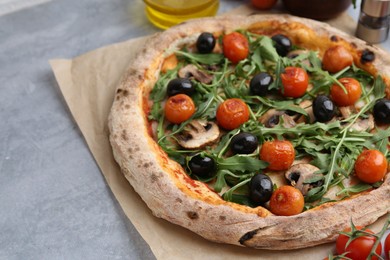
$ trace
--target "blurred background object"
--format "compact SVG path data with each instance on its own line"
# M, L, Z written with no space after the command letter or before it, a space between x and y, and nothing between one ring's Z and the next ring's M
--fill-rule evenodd
M251 0L252 5L256 8L260 10L267 10L272 8L277 2L277 0Z
M334 18L342 13L348 9L352 2L351 0L283 0L283 2L287 11L294 15L300 16L318 20L326 20Z
M356 36L370 43L379 43L384 41L388 38L390 21L390 0L362 0L361 7Z
M188 0L184 1L180 0L143 0L146 5L146 14L150 22L151 22L156 26L160 28L165 29L189 19L202 17L213 16L217 13L219 6L219 0Z

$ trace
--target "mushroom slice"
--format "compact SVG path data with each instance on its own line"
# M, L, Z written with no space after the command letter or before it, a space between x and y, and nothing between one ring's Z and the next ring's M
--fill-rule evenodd
M300 164L296 164L290 167L290 168L287 172L286 170L285 176L290 182L292 186L298 189L302 192L303 195L306 195L310 189L322 185L323 181L322 179L316 182L312 183L304 183L307 181L311 178L314 177L314 173L320 169L308 163L302 163Z
M271 109L264 114L264 115L259 118L260 123L264 124L267 128L268 127L272 128L279 124L281 118L283 121L283 126L286 128L291 128L295 126L296 124L293 118L288 115L283 111L279 111L275 109Z
M344 107L339 107L339 110L341 115L343 119L347 119L348 118L353 114L357 112L354 106L342 106Z
M176 135L177 141L182 147L189 149L195 149L200 148L213 143L219 139L220 134L219 127L215 123L202 120L192 120L184 129L182 132Z
M211 83L213 79L213 76L205 72L198 69L195 65L191 64L185 66L178 71L178 76L182 78L190 78L192 77L198 81L202 83L207 84Z
M359 118L351 127L351 129L352 129L359 132L368 131L374 129L375 125L373 116L370 114L368 118L363 119Z
M309 51L300 49L295 50L291 51L287 54L287 58L293 59L299 56L299 55L309 53ZM304 59L300 62L303 64L304 64L309 67L313 67L312 66L309 60L308 59Z
M308 100L303 100L299 105L299 107L303 108L307 113L308 114L309 122L309 123L313 123L315 121L315 117L313 112L312 101ZM298 123L307 122L307 117L303 115L299 115L296 121Z

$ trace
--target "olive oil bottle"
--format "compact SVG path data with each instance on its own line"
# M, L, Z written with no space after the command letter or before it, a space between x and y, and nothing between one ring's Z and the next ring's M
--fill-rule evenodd
M219 0L144 0L146 6L145 10L148 18L154 25L160 28L165 29L189 19L194 18L210 16L213 16L217 13L219 5Z

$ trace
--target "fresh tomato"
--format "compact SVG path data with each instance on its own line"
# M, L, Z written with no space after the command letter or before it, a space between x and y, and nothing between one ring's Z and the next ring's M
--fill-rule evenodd
M226 100L218 106L216 114L216 118L219 125L223 128L227 130L232 130L239 127L242 124L249 120L249 109L245 102L240 99L236 98Z
M350 237L341 233L336 240L336 250L339 255L346 253L344 256L350 258L354 260L366 260L371 251L376 240L377 239L373 236L368 235L358 236L352 240L352 241L347 247L346 245ZM380 243L375 251L379 255L381 255L382 247ZM374 234L371 230L365 228L365 231L369 233ZM352 228L348 228L343 231L346 232L350 232ZM370 259L374 260L379 258L378 257L374 256ZM360 230L363 228L357 225L356 229Z
M350 52L344 47L340 45L336 45L329 48L325 51L322 62L323 68L328 71L332 73L334 73L338 72L347 67L352 65L353 61L353 58Z
M270 9L276 4L277 0L251 0L252 5L256 8L262 10L266 10Z
M296 98L301 97L306 91L308 87L309 78L308 75L304 69L297 67L286 67L284 71L281 75L281 77L283 88L282 94L287 97L291 97Z
M355 163L355 172L358 178L362 181L368 183L374 183L382 180L386 173L387 169L388 163L385 156L381 152L377 150L364 150L358 157Z
M356 101L360 98L362 91L360 84L356 79L352 78L343 78L339 79L339 81L345 88L347 92L343 92L345 91L337 84L333 84L331 87L330 92L332 100L336 103L337 106L349 106L355 104Z
M192 99L188 95L182 94L176 94L178 95L171 96L167 101L165 105L165 115L166 119L172 123L177 124L179 124L187 120L194 114L195 110L195 105Z
M269 163L268 169L277 171L286 170L291 166L295 158L295 151L293 146L291 142L287 140L275 140L271 141L264 142L260 150L260 159Z
M270 210L273 214L283 216L289 216L298 214L302 212L304 207L304 198L301 192L297 189L288 185L284 185L286 186L282 186L275 190L271 197L270 202Z
M224 35L223 40L223 53L225 57L229 59L232 63L237 63L242 60L243 60L248 57L249 51L249 44L247 38L242 34L237 32L234 32Z
M386 238L384 242L384 254L386 259L390 259L390 233L389 233Z

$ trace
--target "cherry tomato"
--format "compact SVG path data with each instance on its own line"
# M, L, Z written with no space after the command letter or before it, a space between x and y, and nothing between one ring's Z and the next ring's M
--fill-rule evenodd
M269 163L268 169L277 171L286 170L291 166L295 158L295 151L293 146L290 141L284 140L275 140L271 141L264 142L260 150L260 159Z
M271 197L270 202L270 210L273 214L283 216L289 216L298 214L302 212L304 207L304 198L301 192L297 189L288 185L284 185L286 186L282 186L275 190Z
M236 98L231 98L233 99L228 99L219 105L216 113L216 117L218 124L222 127L227 130L232 130L239 127L242 124L249 120L249 109L245 102L240 99Z
M177 124L181 123L187 120L194 114L195 110L195 106L193 101L188 95L182 94L179 94L172 96L166 101L165 108L165 115L166 119L172 123Z
M349 51L344 47L340 45L336 45L329 48L325 51L322 62L323 68L328 71L332 73L334 73L338 72L347 67L352 65L353 61L353 57Z
M256 8L262 10L266 10L270 9L276 4L277 0L251 0L252 5Z
M374 183L382 180L386 173L387 169L388 163L385 156L381 152L377 150L364 150L358 157L355 163L355 172L358 178L364 182L369 183Z
M384 244L384 254L386 259L390 259L390 233L389 233L386 238Z
M309 78L308 75L304 69L297 67L286 67L284 72L281 75L281 77L283 88L282 94L287 97L291 97L296 98L301 97L306 91L308 87Z
M234 32L224 35L223 40L223 52L225 57L229 59L232 63L237 63L242 60L243 60L248 57L249 51L249 44L247 38L242 34L237 32Z
M347 92L346 94L344 91L339 85L335 84L332 85L330 91L331 96L332 100L336 103L337 106L349 106L355 104L356 101L360 98L362 91L360 84L356 79L350 78L343 78L339 79L339 81L345 88Z
M340 234L336 241L336 248L337 254L342 254L348 252L343 256L356 260L366 260L377 238L368 235L360 236L356 238L346 247L346 243L347 243L349 239L348 235ZM381 256L382 247L380 243L376 249L376 253ZM343 231L346 232L350 232L352 228L348 228ZM365 229L366 232L374 234L371 230ZM358 225L356 228L360 230L363 228ZM378 259L378 257L374 256L370 259Z

